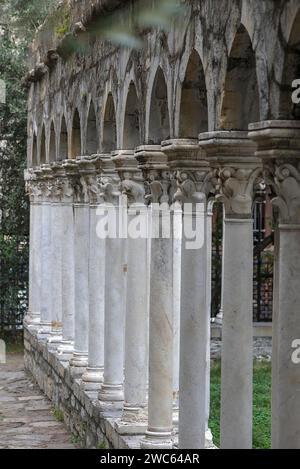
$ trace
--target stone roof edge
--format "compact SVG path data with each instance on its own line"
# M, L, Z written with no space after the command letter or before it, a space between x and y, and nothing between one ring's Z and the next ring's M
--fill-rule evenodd
M90 23L97 17L111 13L118 8L130 3L133 0L62 0L40 27L33 42L30 47L29 56L29 71L23 79L23 85L28 88L32 82L37 82L46 74L48 70L54 67L61 53L60 52L63 48L64 43L72 36L76 36L87 28Z

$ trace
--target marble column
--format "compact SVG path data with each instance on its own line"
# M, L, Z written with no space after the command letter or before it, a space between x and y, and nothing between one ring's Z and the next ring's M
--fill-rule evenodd
M180 311L181 289L181 255L182 233L182 211L181 204L176 201L173 206L173 226L174 230L173 237L173 423L178 426L179 398L179 379L180 357Z
M206 383L208 370L207 363L207 349L209 341L209 317L207 305L207 198L212 187L212 173L198 145L198 140L184 140L163 141L162 150L167 154L170 168L176 174L177 190L173 200L181 202L183 214L183 232L181 254L181 300L180 323L180 371L179 394L179 448L184 449L201 449L205 447L205 434L207 426L207 388Z
M173 255L172 236L172 219L170 211L171 196L171 181L168 169L166 156L162 152L160 146L143 146L136 149L136 157L145 179L148 183L148 192L145 200L152 205L152 236L150 278L149 347L149 388L148 411L148 425L146 436L141 443L142 448L158 449L163 448L172 448L173 414L173 307L172 282Z
M206 446L210 446L213 445L213 437L210 429L209 428L210 406L210 383L211 361L211 307L212 277L212 229L213 209L213 205L214 201L212 197L207 204L206 224L207 236L206 248L207 254L207 278L206 293L207 315L207 343L206 364L207 368L206 375L206 442ZM215 191L214 180L212 180L211 194Z
M223 200L225 210L224 281L223 285L224 293L224 313L222 335L222 369L221 392L221 449L252 449L252 400L253 378L253 246L253 231L252 208L255 185L262 172L260 160L255 157L255 144L247 138L247 132L224 132L220 131L200 135L200 145L206 149L208 159L218 170L219 197Z
M88 186L86 178L95 171L93 165L84 157L80 157L76 159L78 167L78 178L75 187L74 219L75 271L75 329L74 352L72 359L70 360L71 370L74 375L82 375L88 365L88 347L89 325L89 244L90 215Z
M110 403L115 407L121 406L124 398L123 386L124 374L124 321L125 301L126 297L124 288L126 275L125 260L124 239L119 236L122 229L119 185L119 179L116 173L111 158L104 155L101 159L103 164L103 171L101 179L101 183L107 218L112 221L105 245L106 253L105 294L104 344L104 366L103 381L99 393L99 400ZM104 408L111 404L102 406Z
M73 185L74 172L77 173L77 166L75 160L67 160L63 162L63 166L65 173L62 183L62 192L61 207L63 224L61 236L62 254L62 341L58 348L57 353L58 358L62 361L68 361L72 358L74 351L75 317L75 271L74 258L75 254L74 249L74 211L73 207L74 197L74 183Z
M299 312L300 296L299 282L300 274L300 121L267 121L249 125L249 135L258 145L257 156L262 158L266 182L271 185L275 197L273 201L279 212L279 223L275 239L275 251L276 257L274 287L274 311L273 334L274 338L272 354L272 448L277 449L300 449L300 368L298 347L300 336L300 316Z
M95 166L95 175L88 177L88 185L90 204L90 232L89 255L89 333L88 356L88 366L82 377L82 385L85 390L94 391L99 390L103 379L104 357L104 325L105 303L105 268L106 264L105 239L98 236L97 231L98 216L97 212L99 208L103 207L104 202L101 191L99 180L101 172L101 161L99 155L91 157L91 161Z
M120 188L127 207L127 284L125 326L125 356L124 379L124 402L122 418L116 424L117 431L122 434L144 434L147 428L146 398L147 382L148 329L148 309L147 282L148 278L147 247L147 226L148 218L147 209L144 203L144 183L141 172L137 168L137 162L132 151L122 150L114 154L113 160L121 181Z
M51 284L52 267L51 248L51 203L52 177L52 171L50 165L41 165L41 183L40 187L42 192L41 227L41 284L40 297L41 307L40 328L38 331L38 337L42 340L46 340L52 329L52 294L50 286Z
M62 238L63 224L61 200L62 192L62 179L64 175L64 170L61 164L53 163L51 167L53 173L52 188L51 219L51 302L51 308L52 324L50 337L48 339L48 349L55 352L62 341L62 312L63 308L62 297Z
M41 197L42 193L40 189L40 184L38 178L39 171L28 170L25 174L26 188L30 202L30 242L29 265L29 306L27 315L24 319L24 323L31 329L36 330L39 328L40 320L40 299L41 277L41 224L42 210Z

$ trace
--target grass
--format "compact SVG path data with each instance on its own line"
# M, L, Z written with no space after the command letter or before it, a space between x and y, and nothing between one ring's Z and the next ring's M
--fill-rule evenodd
M55 419L59 422L64 422L64 414L62 410L58 408L53 408L52 411L52 413Z
M254 361L254 378L253 401L253 447L256 449L269 449L271 446L271 363ZM221 379L221 364L218 360L212 367L211 372L211 403L210 426L214 439L214 443L219 447L220 441L220 411Z

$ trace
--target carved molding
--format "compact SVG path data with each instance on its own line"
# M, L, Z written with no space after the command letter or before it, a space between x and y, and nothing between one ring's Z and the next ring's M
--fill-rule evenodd
M265 164L264 169L264 174L267 184L270 185L275 195L272 201L275 206L279 208L279 213L280 223L285 224L300 224L300 160L295 160L288 163L284 163L281 161Z
M177 190L174 196L174 201L182 204L187 203L206 203L210 195L214 194L217 181L214 171L208 168L201 170L197 169L193 170L179 170L175 173L175 177L177 186Z
M236 168L228 166L217 171L218 179L218 190L217 199L223 201L225 207L226 215L236 217L243 216L252 217L252 209L254 193L256 185L259 183L262 177L262 170L260 167L256 168Z

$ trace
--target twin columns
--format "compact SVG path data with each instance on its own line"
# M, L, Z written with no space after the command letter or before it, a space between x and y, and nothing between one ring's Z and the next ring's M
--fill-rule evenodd
M300 448L299 366L292 361L292 343L300 338L299 289L300 265L300 123L287 121L267 121L250 126L249 132L211 132L199 135L199 140L173 140L162 142L161 146L142 146L133 151L122 150L109 155L95 155L28 170L26 177L31 203L30 240L30 303L26 322L60 359L68 362L75 377L80 377L83 388L97 394L104 417L117 409L123 411L115 426L119 433L141 435L141 448L172 448L178 444L180 448L197 449L205 448L209 416L211 213L212 201L219 197L225 208L223 295L224 307L222 341L221 448L252 448L252 377L253 239L252 203L256 185L263 179L271 186L279 213L276 242L273 337L272 438L274 448ZM124 228L135 223L137 212L148 236L124 237ZM101 213L114 220L107 237L99 236ZM198 227L200 244L192 248L186 227ZM165 234L167 216L169 235Z

